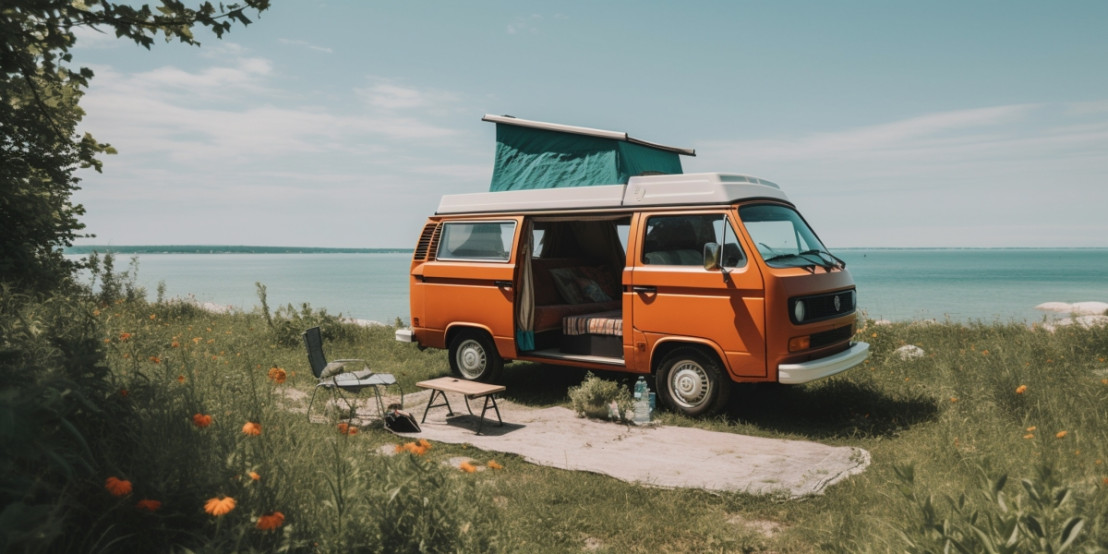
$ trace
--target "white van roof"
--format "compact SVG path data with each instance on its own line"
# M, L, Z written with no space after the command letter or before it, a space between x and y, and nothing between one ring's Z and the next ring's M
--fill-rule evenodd
M449 195L442 196L436 214L486 213L493 212L523 212L645 207L649 206L730 204L742 200L765 198L789 201L784 192L774 183L750 176L715 173L691 173L631 177L628 184L504 191Z

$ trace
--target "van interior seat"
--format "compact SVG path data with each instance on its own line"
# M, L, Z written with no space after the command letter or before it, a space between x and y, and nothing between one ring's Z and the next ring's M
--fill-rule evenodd
M538 332L562 329L562 319L567 316L619 310L622 305L621 267L598 265L582 259L568 258L533 258L532 263L535 303L534 329Z

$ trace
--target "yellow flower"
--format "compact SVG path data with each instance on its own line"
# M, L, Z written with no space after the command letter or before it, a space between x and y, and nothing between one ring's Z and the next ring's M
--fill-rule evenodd
M260 474L254 471L250 471L249 473L248 471L248 476L254 481L259 481L261 478Z
M503 466L494 460L490 460L487 464L487 466L491 469L496 470L503 469Z
M256 526L260 530L275 530L283 525L285 517L281 512L277 511L268 512L259 517Z
M1062 430L1055 434L1056 438L1060 439L1065 437L1068 433L1068 431Z
M236 504L234 499L232 497L220 496L221 497L211 498L205 503L204 510L207 513L218 517L226 514L233 510Z
M160 509L162 504L160 501L149 499L141 499L136 504L136 509L147 511L153 513Z
M112 496L126 496L132 492L132 483L128 480L123 480L111 475L105 481L105 487Z
M262 433L262 429L260 423L251 421L247 421L242 428L242 432L247 435L256 436L260 435Z
M1015 393L1021 395L1025 393L1028 387L1025 385L1021 385L1016 389Z

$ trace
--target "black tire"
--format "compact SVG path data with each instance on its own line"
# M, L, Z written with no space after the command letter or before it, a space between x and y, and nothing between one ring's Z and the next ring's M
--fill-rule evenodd
M491 339L486 332L467 329L458 332L451 341L449 347L450 368L454 374L466 380L485 382L493 382L498 378L503 365L503 360L498 353Z
M715 355L705 353L702 349L695 347L680 347L666 355L658 367L656 374L656 388L663 403L672 410L691 416L713 415L724 409L729 401L732 383L725 375Z

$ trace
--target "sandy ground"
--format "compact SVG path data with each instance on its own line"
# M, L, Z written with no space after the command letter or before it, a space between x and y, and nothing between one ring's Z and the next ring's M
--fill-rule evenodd
M533 408L498 400L504 426L498 426L495 415L490 408L480 436L476 432L482 401L470 401L476 415L469 415L462 395L447 394L455 415L449 418L447 407L432 408L418 433L398 435L406 439L422 438L443 443L468 444L485 451L517 454L532 463L573 471L587 471L642 485L667 488L694 488L712 491L735 491L753 494L772 494L795 498L819 494L831 485L863 471L870 463L870 454L861 448L828 446L814 442L754 437L691 428L657 425L637 426L580 418L571 410L561 407ZM422 419L429 393L406 394L404 407L418 419ZM364 399L358 412L362 425L379 425L375 411Z

